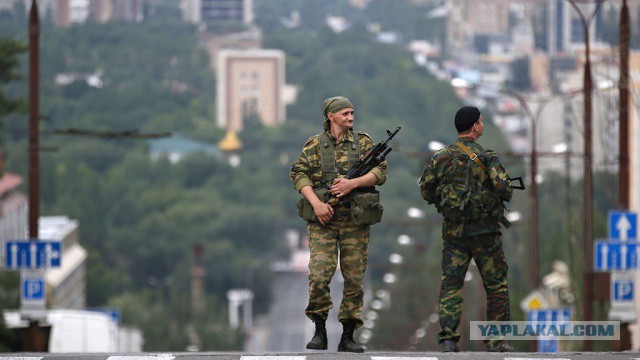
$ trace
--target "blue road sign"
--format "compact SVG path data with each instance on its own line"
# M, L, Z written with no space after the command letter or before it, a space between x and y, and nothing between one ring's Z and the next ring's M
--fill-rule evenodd
M623 242L615 241L597 240L594 244L594 271L602 271L636 269L638 268L638 260L640 256L640 248L636 242Z
M22 290L22 301L39 301L44 300L45 288L45 283L43 277L37 278L27 278L23 279Z
M624 241L637 239L638 231L637 213L621 211L610 211L608 219L608 234L610 239L615 240L620 240Z
M542 352L553 353L558 352L558 343L559 343L557 339L544 339L544 338L538 340L538 352Z
M571 308L550 308L548 309L542 309L528 310L526 313L526 321L533 322L567 322L571 321Z
M62 254L60 241L44 241L14 240L5 242L5 252L6 256L5 260L6 268L13 269L60 267L61 263Z
M613 283L612 285L613 289L612 297L613 301L620 302L632 302L634 298L634 283L632 279L612 279Z

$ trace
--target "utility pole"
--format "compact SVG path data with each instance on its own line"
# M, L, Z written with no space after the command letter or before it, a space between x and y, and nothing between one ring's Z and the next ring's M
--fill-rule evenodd
M618 197L620 210L626 210L630 208L629 193L630 182L629 153L629 56L630 34L630 24L627 0L623 0L620 19L620 69L619 92L619 101L620 105L619 110L619 135L620 133L619 152L620 159L619 168L619 193Z
M579 16L583 26L585 47L585 62L583 75L584 111L584 156L583 161L584 165L583 183L584 212L583 221L583 289L582 293L583 307L583 321L592 321L593 282L594 278L593 269L593 188L592 167L593 163L592 154L592 79L590 55L590 44L589 29L592 21L600 8L601 0L596 0L596 8L587 19L576 3L576 0L568 0ZM584 340L584 351L592 351L592 342L589 340Z
M37 0L33 0L30 11L28 28L29 44L29 146L28 150L29 154L29 237L33 242L38 242L38 233L39 205L40 201L39 190L39 122L40 118L39 109L39 45L40 27ZM29 326L22 331L22 339L23 345L22 350L27 351L48 351L48 344L50 327L42 326L35 319L29 319Z
M630 184L629 140L629 57L630 27L629 14L627 0L623 0L620 17L619 42L620 40L620 68L619 91L619 170L618 193L618 206L620 210L628 210L630 207L630 198L629 194ZM616 343L617 351L631 350L631 335L628 327L629 323L623 322L621 325L620 341Z
M39 207L40 200L39 191L39 149L38 147L39 135L39 41L40 29L37 0L33 0L29 16L29 237L33 240L38 239L38 229Z

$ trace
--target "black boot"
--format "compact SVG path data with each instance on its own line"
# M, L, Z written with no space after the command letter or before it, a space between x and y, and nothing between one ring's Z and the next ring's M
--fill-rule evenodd
M364 349L354 341L353 336L356 326L355 320L348 320L343 323L343 333L340 342L338 346L338 352L344 352L363 353Z
M315 332L313 337L310 342L306 345L306 349L319 350L327 350L327 336L325 324L325 320L316 319L315 324Z

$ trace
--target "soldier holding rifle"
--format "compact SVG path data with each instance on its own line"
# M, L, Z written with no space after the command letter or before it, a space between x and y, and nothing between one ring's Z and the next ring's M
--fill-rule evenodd
M329 285L339 262L344 281L343 297L338 316L343 326L343 332L337 351L352 352L361 352L365 350L353 340L353 332L364 323L360 318L363 307L363 281L367 262L370 225L381 221L382 209L375 186L384 184L387 177L386 173L387 165L384 159L390 150L387 143L399 129L389 135L387 141L376 145L366 133L353 130L354 118L354 106L347 98L338 96L326 99L322 105L324 115L323 132L313 136L307 140L297 161L291 167L290 178L295 188L303 197L298 204L298 213L308 224L309 247L311 256L309 266L309 301L305 313L315 324L315 334L307 345L307 349L323 350L327 349L326 321L329 310L333 307Z

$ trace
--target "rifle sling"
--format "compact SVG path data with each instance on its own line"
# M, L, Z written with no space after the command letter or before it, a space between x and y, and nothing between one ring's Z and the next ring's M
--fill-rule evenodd
M482 168L487 174L488 176L488 170L486 166L482 162L479 158L477 154L473 153L468 147L464 145L461 141L457 141L456 144L459 148L465 152L470 158L472 160Z
M460 141L458 140L456 143L457 146L467 154L470 158L472 160L482 168L487 174L489 177L489 173L487 167L482 162L479 158L477 154L474 153L466 146ZM502 216L502 217L498 222L502 223L505 227L505 228L509 228L511 226L511 222L507 220L505 216Z

